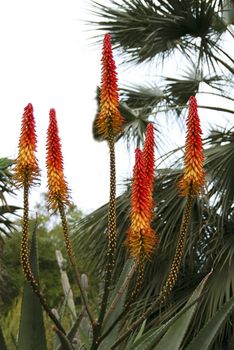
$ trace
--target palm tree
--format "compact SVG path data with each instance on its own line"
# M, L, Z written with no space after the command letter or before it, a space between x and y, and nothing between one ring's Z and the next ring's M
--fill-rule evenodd
M229 114L233 119L233 90L234 58L231 50L234 40L234 1L202 0L124 0L120 2L109 0L108 4L93 1L94 11L98 19L92 23L98 30L110 33L115 47L128 64L151 64L150 68L178 60L183 68L172 77L166 76L166 69L162 69L162 75L158 81L125 87L121 89L122 95L120 107L126 121L123 135L131 143L134 139L137 145L143 141L145 127L150 120L154 120L156 128L160 129L155 115L161 113L169 122L171 116L182 117L190 95L198 95L198 100L210 101L209 95L213 97L212 103L199 103L200 110L207 109ZM154 322L162 323L182 307L191 293L205 275L213 269L213 272L206 285L205 292L199 300L199 308L194 316L192 325L188 331L182 348L186 347L190 341L223 304L233 296L234 286L234 179L234 128L213 127L204 141L205 155L205 167L207 182L203 196L195 201L180 275L175 287L163 309L157 308L147 324L149 328ZM183 147L162 155L162 165L156 170L154 195L156 203L154 225L155 231L160 235L160 243L152 262L147 263L144 281L140 294L130 317L134 318L157 296L166 277L174 251L185 203L184 199L178 196L176 185L181 173ZM74 242L80 255L85 252L89 270L93 272L101 272L106 261L105 253L107 218L107 204L84 218L80 223L74 225ZM127 254L123 244L128 224L130 201L130 179L126 184L126 191L117 198L117 216L119 235L117 264L120 271ZM233 336L233 314L220 328L218 337L214 340L212 349L230 349ZM221 101L222 105L213 103L213 101Z

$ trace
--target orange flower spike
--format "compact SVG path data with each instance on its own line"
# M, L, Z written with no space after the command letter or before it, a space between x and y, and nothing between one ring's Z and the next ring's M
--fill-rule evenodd
M37 141L35 127L35 121L33 113L33 107L30 102L24 109L23 118L22 116L21 133L19 143L19 151L18 156L16 161L15 172L15 178L16 182L19 186L23 185L25 180L25 176L27 176L28 185L32 185L35 181L39 175L39 171L38 162L35 155Z
M153 230L150 225L151 217L151 203L149 193L149 188L145 168L145 164L142 150L136 149L136 158L133 175L132 196L131 224L128 234L128 244L130 251L130 253L134 258L139 259L143 257L150 258L156 242L156 237Z
M190 100L190 105L189 112L187 120L187 134L185 148L185 167L184 171L183 176L179 183L179 187L181 191L181 195L187 196L190 191L192 195L196 195L200 193L203 186L205 182L205 174L203 169L204 157L202 146L202 140L201 135L202 133L200 125L200 120L197 111L197 102L195 97L191 95Z
M152 122L147 125L144 147L143 152L145 164L145 169L148 183L150 200L151 209L152 217L153 219L153 208L155 207L155 203L153 198L154 182L154 170L155 166L154 147L154 128Z
M67 183L64 176L63 167L63 159L60 140L59 135L55 109L51 109L49 113L49 125L47 133L47 142L46 146L47 154L46 161L47 171L48 187L49 191L48 195L49 205L52 210L57 210L59 204L69 204L69 192Z
M148 224L148 220L150 216L149 211L149 191L146 174L143 153L140 149L136 149L135 157L135 164L133 174L132 198L132 216L131 214L132 222L132 226L135 230L137 228L142 230Z
M114 136L118 135L121 131L121 127L124 121L124 119L121 115L118 108L119 106L119 100L117 82L117 78L116 67L112 51L110 34L106 34L104 37L102 56L102 76L100 98L100 110L96 120L97 132L107 140L111 128L111 130Z

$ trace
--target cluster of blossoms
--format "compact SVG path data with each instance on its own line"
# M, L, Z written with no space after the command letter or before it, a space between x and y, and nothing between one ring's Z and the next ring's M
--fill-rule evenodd
M204 157L202 145L202 140L201 135L202 133L200 125L200 121L197 110L197 102L195 97L191 95L190 102L189 111L186 124L187 124L187 134L185 146L185 165L183 175L178 185L181 191L181 195L186 196L190 193L190 194L195 196L199 194L204 185L205 181L205 174L203 169Z
M21 133L19 143L19 152L16 164L15 171L15 178L16 182L19 186L23 186L26 180L29 185L35 183L35 181L38 177L39 173L38 161L35 155L36 150L37 140L35 128L35 123L33 111L33 107L30 102L25 108L23 113L22 122Z
M58 203L69 204L69 193L67 183L64 176L63 169L63 156L62 156L60 139L58 133L58 129L55 110L51 109L49 113L50 120L49 121L49 125L47 133L47 144L46 148L47 152L47 158L46 162L47 164L48 186L48 193L49 205L52 210L58 210ZM19 144L19 151L15 168L15 177L16 183L20 186L29 186L34 184L36 179L38 178L39 172L38 162L35 156L37 139L36 135L34 114L33 113L33 107L30 102L25 108L22 120L21 132Z
M131 224L128 233L127 243L130 251L131 256L138 260L145 259L145 258L150 259L156 243L159 241L151 226L153 215L153 198L154 176L154 132L152 123L147 125L146 138L143 151L137 148L135 154L135 164L133 174L132 195Z
M54 210L58 210L58 205L59 203L67 205L69 204L69 192L67 183L64 176L63 163L63 158L61 148L61 144L59 136L55 109L51 109L49 113L49 125L47 133L47 143L46 147L47 153L46 163L47 167L48 189L49 189L48 197L50 208Z
M131 202L132 202L130 218L131 222L128 232L127 242L131 256L136 259L150 259L153 251L158 241L158 239L152 228L153 211L154 203L153 198L154 176L154 131L152 123L147 125L146 137L143 151L136 149ZM97 130L100 136L107 140L118 135L121 131L124 120L119 111L119 99L117 89L117 80L116 69L111 46L110 35L106 34L104 38L102 57L102 77L99 112L95 121ZM195 196L200 192L204 184L204 176L203 165L204 159L202 145L200 122L197 110L197 105L196 98L192 96L190 99L190 106L187 121L187 133L185 153L185 166L182 178L179 182L179 187L182 195L186 196L190 195ZM47 167L49 207L56 211L60 205L69 205L69 193L68 186L63 173L63 160L55 110L51 109L49 114L50 120L47 135L47 156L46 161ZM15 168L15 178L19 186L24 186L26 180L28 186L34 183L39 173L38 163L35 155L36 147L36 140L35 123L32 104L28 104L25 108L22 121L22 127L19 145L19 152Z
M119 100L117 82L117 77L115 61L114 61L111 44L111 39L109 34L106 34L104 38L102 56L102 76L100 97L100 101L99 112L95 121L98 134L104 138L104 139L108 139L111 132L115 137L121 132L121 128L124 120L119 111Z

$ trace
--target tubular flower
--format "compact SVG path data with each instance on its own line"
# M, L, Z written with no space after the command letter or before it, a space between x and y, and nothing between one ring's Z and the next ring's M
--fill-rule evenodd
M24 109L23 118L22 116L21 133L19 143L19 151L18 156L16 161L15 172L15 178L16 182L19 186L23 186L25 180L25 176L27 176L27 181L29 185L33 184L39 175L39 171L38 162L35 155L37 142L35 128L35 122L33 112L33 107L30 102Z
M48 190L49 188L48 199L50 208L54 210L58 210L59 204L69 204L69 192L67 183L64 176L63 167L63 159L60 140L58 132L58 128L55 109L51 109L49 113L49 126L47 132L47 142L46 147L47 153L46 162L47 170Z
M190 193L193 195L199 194L204 184L205 180L205 174L203 170L204 155L203 154L202 143L200 121L197 111L197 104L195 96L190 96L190 105L189 112L186 124L187 124L187 134L185 148L185 166L182 178L181 179L178 184L181 191L181 195L186 196Z
M117 76L115 62L114 62L111 44L111 38L109 34L106 34L104 38L102 56L102 76L100 98L100 109L95 121L97 133L105 139L108 139L110 131L115 136L121 132L121 127L124 121L124 119L121 115L118 108L119 104L119 100L117 88Z
M128 238L127 243L129 247L131 255L138 260L142 258L146 258L150 259L152 253L157 240L157 239L153 230L151 227L151 201L150 190L147 179L145 167L145 163L142 150L136 149L136 159L135 163L133 176L132 197L131 224L130 228L128 232Z
M150 122L147 126L146 132L146 136L144 146L143 152L144 156L145 163L146 175L147 176L150 189L153 190L154 176L155 161L154 152L154 128L152 124Z
M148 184L150 191L150 195L151 211L153 211L153 208L155 204L153 199L154 179L155 158L154 155L154 128L153 126L150 122L147 126L146 132L146 136L144 146L143 153L145 164L145 168Z

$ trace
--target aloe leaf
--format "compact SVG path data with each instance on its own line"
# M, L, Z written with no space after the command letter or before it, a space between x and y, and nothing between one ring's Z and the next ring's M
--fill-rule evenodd
M1 327L0 328L0 349L3 350L7 350L7 348L4 338Z
M220 330L226 321L227 321L231 314L234 310L234 295L233 297L229 299L229 301L225 303L205 325L198 334L192 341L186 349L187 350L195 350L200 349L205 350L209 349L212 343Z
M47 350L45 331L42 308L40 303L37 297L32 290L28 282L25 280L24 286L22 302L21 309L21 314L19 331L19 335L18 350ZM38 283L39 283L39 273L38 262L37 245L36 232L37 228L35 224L35 228L32 237L30 255L30 261L31 269Z
M146 323L146 319L142 324L139 331L136 336L134 342L135 342L139 339L140 339L143 334L145 327Z
M57 316L57 317L60 322L63 320L64 315L67 303L67 296L65 297L60 310L59 311L58 313L57 311L55 312L59 314ZM60 347L60 345L61 343L59 338L56 332L55 333L53 344L53 349L58 349L56 348Z
M59 329L55 328L54 329L54 330L56 333L61 343L62 347L63 350L74 350L74 349L69 341L65 335L64 337L64 335Z
M103 330L103 335L124 310L125 303L127 290L127 285L124 289L120 295L119 292L124 284L128 275L133 267L133 262L129 258L125 264L121 274L114 290L111 295L109 304L111 305L116 298L117 294L119 296L118 300L113 309L109 309L108 311L108 315L105 320ZM104 339L101 343L98 349L101 350L105 350L110 348L113 343L117 340L119 333L120 322L118 322L111 332Z
M70 342L72 342L74 338L77 333L79 326L83 316L83 315L82 311L79 316L75 322L74 323L67 335L67 339L68 338ZM61 345L56 349L59 350L63 350Z
M165 350L163 349L172 350L179 350L183 341L184 337L189 326L195 311L197 307L198 303L194 303L191 307L178 318L170 327L157 345L157 350ZM200 283L193 293L183 309L187 306L194 302L200 296L206 281L209 275L207 275Z
M161 349L166 350L173 349L178 349L178 344L175 348L176 343L171 341L172 347L170 347L170 335L172 334L173 337L177 336L177 333L173 334L173 328L175 324L182 322L186 325L186 319L189 324L192 316L189 311L192 309L191 313L193 314L195 312L194 307L197 308L197 301L200 296L205 283L210 274L208 274L201 282L195 290L190 298L184 307L173 317L168 321L162 325L154 327L147 332L142 335L138 340L131 342L131 345L127 344L126 350L148 350L152 349L152 346L157 346L157 350L161 348ZM168 345L167 343L163 349L164 344L161 341L165 341L165 339L168 339ZM181 332L179 337L182 338L183 330L179 328ZM166 334L170 334L167 336L166 338ZM177 331L174 329L175 333ZM160 348L158 347L160 343ZM178 343L182 341L180 340Z
M83 330L81 326L79 330L80 342L84 345L84 349L90 349L92 344L91 340L84 330Z
M144 320L139 330L137 329L134 331L128 339L128 341L125 347L125 350L129 350L133 347L131 346L140 339L141 339L142 336L145 328L146 322L148 320Z

